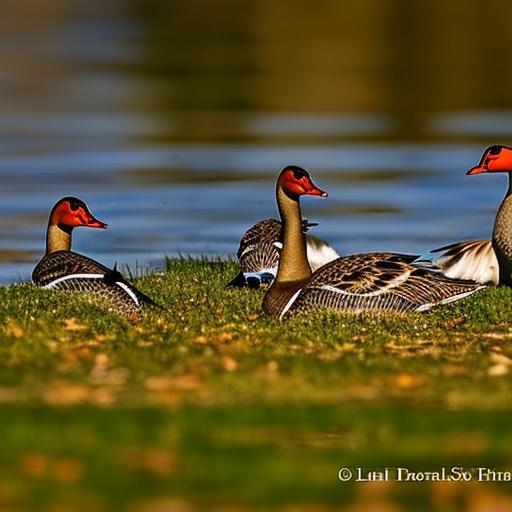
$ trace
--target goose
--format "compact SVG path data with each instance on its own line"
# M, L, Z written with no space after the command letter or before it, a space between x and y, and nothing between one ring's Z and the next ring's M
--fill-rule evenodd
M75 227L83 226L93 228L106 229L109 225L93 217L84 201L74 197L64 197L57 202L50 213L46 236L46 252L34 269L32 275L32 282L39 287L61 291L72 292L87 292L101 298L106 305L112 310L132 321L138 320L141 312L141 306L143 302L158 306L154 301L125 280L115 267L111 269L88 257L71 251L72 232Z
M228 284L232 286L257 288L263 283L270 283L274 280L276 275L280 252L282 248L282 224L278 219L268 218L258 222L248 229L242 237L237 253L237 257L240 267L240 273ZM309 228L318 225L303 219L302 226L305 237L308 260L313 272L327 263L339 257L338 253L325 241L306 233Z
M433 264L442 270L445 275L452 278L467 279L480 283L487 283L512 285L512 225L511 221L512 209L512 148L501 145L492 145L485 150L478 165L468 170L467 175L498 172L507 172L509 177L509 186L497 213L491 240L475 240L456 243L430 251L438 256L432 259Z
M437 271L411 265L418 256L385 252L358 254L341 257L323 266L313 273L307 259L299 199L304 195L327 197L327 193L314 185L308 172L299 166L286 166L279 175L276 186L276 199L283 227L283 245L276 277L263 298L263 309L268 315L281 319L318 309L345 310L354 312L373 311L420 312L429 310L436 305L451 302L470 295L485 286L461 280L451 280Z

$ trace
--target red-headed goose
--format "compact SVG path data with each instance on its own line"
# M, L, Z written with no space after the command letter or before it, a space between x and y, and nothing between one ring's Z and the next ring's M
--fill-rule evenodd
M65 197L57 202L51 211L46 236L46 253L35 268L32 274L32 282L38 286L61 291L86 292L99 296L108 307L132 320L137 319L141 311L141 303L146 302L156 305L151 299L127 282L116 269L110 269L95 260L71 251L72 232L75 227L83 226L93 228L107 229L108 225L96 219L82 200L72 197Z
M297 166L288 166L283 169L277 180L276 197L283 228L283 244L276 278L264 297L263 308L267 314L282 319L294 314L321 309L358 311L371 310L386 310L402 312L425 311L436 305L450 302L467 296L484 287L473 283L450 279L435 271L410 265L417 256L389 253L368 253L341 257L323 266L313 273L308 262L299 201L302 195L312 195L326 197L327 193L321 190L314 185L307 171Z

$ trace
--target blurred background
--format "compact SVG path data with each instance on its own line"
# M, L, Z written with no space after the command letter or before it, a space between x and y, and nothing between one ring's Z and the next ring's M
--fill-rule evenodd
M234 255L242 232L260 218L276 215L273 191L275 174L288 162L308 167L319 185L330 192L329 200L305 199L303 214L321 225L313 233L328 240L342 253L383 249L422 253L449 242L490 235L494 213L506 186L504 176L465 178L464 171L478 159L485 145L510 142L512 123L512 36L508 27L512 4L501 1L316 0L148 0L102 1L25 0L4 4L0 21L0 149L0 280L4 283L26 280L43 250L48 211L61 196L74 195L86 200L95 216L111 224L107 232L80 230L73 247L107 263L162 267L165 255Z

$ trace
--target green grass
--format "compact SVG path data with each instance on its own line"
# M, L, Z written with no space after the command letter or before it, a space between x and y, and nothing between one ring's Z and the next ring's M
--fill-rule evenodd
M262 291L230 289L224 286L237 271L234 262L169 261L166 275L140 278L137 286L167 307L165 311L151 308L136 326L79 297L37 289L28 284L0 289L0 510L99 511L281 510L285 511L376 510L468 510L482 502L512 507L510 484L371 484L338 482L337 471L342 466L376 469L396 465L425 471L447 466L510 468L512 454L510 435L512 387L512 290L497 287L425 315L381 315L319 314L280 323L261 314Z

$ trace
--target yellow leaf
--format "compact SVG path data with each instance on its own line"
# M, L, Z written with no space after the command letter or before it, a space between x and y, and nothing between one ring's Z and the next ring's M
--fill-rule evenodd
M18 339L22 337L23 337L24 333L23 329L18 325L15 323L11 321L9 321L7 325L7 334L13 336L13 337Z
M224 357L223 355L221 362L224 369L229 372L234 372L238 367L239 366L237 361L233 358L229 356L225 355Z
M80 331L87 329L87 327L81 324L73 317L72 318L66 319L64 321L64 326L67 331L75 332Z

